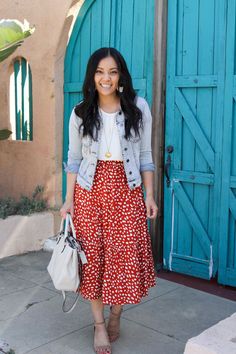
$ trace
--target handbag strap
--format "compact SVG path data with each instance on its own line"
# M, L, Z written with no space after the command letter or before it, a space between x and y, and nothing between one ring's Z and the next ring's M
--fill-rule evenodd
M67 212L65 221L65 225L64 234L67 238L69 226L71 226L73 236L76 240L76 235L74 226L71 215L72 214L68 213ZM66 309L66 292L64 291L62 291L63 300L62 309L64 313L68 313L72 312L76 305L79 299L79 292L77 295L74 302L73 303L69 309ZM60 232L63 232L63 226L64 220L62 220L61 225Z
M59 234L62 234L63 232L64 223L64 219L62 218L60 226Z
M74 302L70 308L66 310L66 295L65 291L62 291L63 299L62 309L64 313L68 313L72 312L76 305L79 299L79 293L78 293Z
M68 214L68 223L70 224L72 231L73 236L76 240L76 234L73 222L71 215L71 214L68 213L67 216Z
M61 221L59 235L65 234L65 238L68 234L68 231L70 225L72 230L73 236L76 240L76 235L74 226L71 215L70 214L69 212L68 214L67 212L65 220L63 217ZM65 221L65 226L64 224Z

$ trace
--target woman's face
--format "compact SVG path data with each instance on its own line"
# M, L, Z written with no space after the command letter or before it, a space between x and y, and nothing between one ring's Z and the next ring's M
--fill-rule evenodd
M117 65L113 57L107 57L103 59L99 62L99 63L94 76L95 86L97 90L99 95L104 96L116 95L116 90L118 86L119 77L119 73Z

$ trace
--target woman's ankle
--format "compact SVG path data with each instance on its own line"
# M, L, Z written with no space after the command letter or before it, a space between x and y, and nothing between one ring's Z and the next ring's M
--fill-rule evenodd
M104 305L101 298L99 298L99 299L91 301L91 307L94 320L94 323L99 323L104 322Z
M111 305L110 308L111 312L116 315L120 315L123 310L123 306L121 305Z

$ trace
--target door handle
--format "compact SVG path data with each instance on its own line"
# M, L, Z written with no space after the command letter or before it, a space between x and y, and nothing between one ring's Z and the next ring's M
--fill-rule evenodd
M164 170L166 178L166 183L168 189L170 185L170 180L169 171L171 163L171 154L172 154L174 150L173 146L169 145L171 146L167 146L166 150L168 154L166 162L164 168Z

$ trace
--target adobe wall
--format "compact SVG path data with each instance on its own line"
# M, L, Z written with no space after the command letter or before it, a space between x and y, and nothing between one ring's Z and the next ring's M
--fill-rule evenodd
M74 20L83 1L59 0L48 1L16 0L0 1L0 10L1 18L19 19L22 23L25 18L31 25L35 25L36 29L33 35L25 40L22 46L6 60L0 64L0 129L7 128L11 129L9 114L9 81L10 69L13 58L21 55L29 62L32 73L33 105L33 141L29 142L8 140L0 142L0 197L13 197L17 198L22 194L30 196L37 184L45 187L45 194L48 198L51 206L60 206L62 182L61 174L62 170L63 109L63 72L64 56L69 34Z

